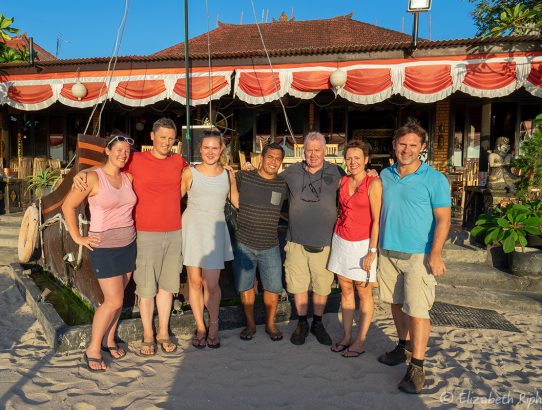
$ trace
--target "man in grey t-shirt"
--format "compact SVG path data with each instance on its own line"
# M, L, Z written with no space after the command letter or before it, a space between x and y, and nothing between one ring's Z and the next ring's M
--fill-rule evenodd
M294 294L295 305L299 319L298 324L290 340L294 345L303 345L309 332L307 317L309 300L308 291L312 287L313 319L310 330L321 344L331 345L332 341L322 323L322 317L335 275L326 269L334 226L337 216L336 200L338 184L344 172L340 167L325 161L326 144L324 136L317 132L311 132L305 137L304 146L305 161L291 165L281 175L287 183L289 191L289 224L287 236L285 268L285 277L288 292Z

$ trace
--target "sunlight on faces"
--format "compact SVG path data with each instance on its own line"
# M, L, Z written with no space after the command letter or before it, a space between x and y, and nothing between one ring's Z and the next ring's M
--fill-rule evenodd
M220 159L221 154L225 147L222 143L221 138L212 136L207 136L202 139L201 143L200 152L203 162L208 165L213 165L217 163Z
M110 148L105 147L105 152L108 158L108 162L118 168L123 168L128 160L130 156L131 151L131 147L128 142L120 141L115 141Z
M260 169L264 176L271 177L275 176L278 172L281 166L283 158L283 154L281 150L277 149L269 148L266 153L263 157L261 162Z
M417 163L420 154L425 148L426 144L421 144L421 138L417 134L413 133L409 133L400 137L393 142L394 151L398 162L400 166L406 166L411 165Z
M305 159L306 163L309 168L319 169L323 166L325 154L325 150L324 146L321 141L315 140L311 140L306 143L304 151Z
M345 160L347 166L348 172L352 175L356 175L360 173L364 172L366 164L368 163L369 157L364 155L363 149L355 147L353 148L348 148L346 153Z
M171 150L176 140L176 130L169 128L159 127L156 132L151 132L151 139L153 142L153 148L155 152L162 157L166 157Z

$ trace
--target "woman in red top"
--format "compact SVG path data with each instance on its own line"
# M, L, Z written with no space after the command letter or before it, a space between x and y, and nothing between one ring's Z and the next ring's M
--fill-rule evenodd
M368 176L365 169L369 156L369 144L358 140L352 140L345 146L344 155L349 175L342 178L339 185L339 196L340 214L336 224L331 247L328 269L337 274L342 292L341 304L344 333L340 341L332 345L331 351L341 353L343 357L358 357L363 353L366 336L372 319L374 308L371 282L376 282L376 263L379 228L379 221L381 206L382 185L379 178ZM355 308L355 290L360 297L359 332L352 341L352 325Z

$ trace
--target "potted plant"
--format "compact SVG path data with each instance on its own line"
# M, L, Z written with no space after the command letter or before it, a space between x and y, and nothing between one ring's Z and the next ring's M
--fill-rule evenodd
M514 166L519 172L522 178L518 185L518 189L516 193L522 201L532 200L537 192L539 195L542 184L542 114L539 114L533 121L533 130L531 135L526 136L520 147L518 159L514 160Z
M485 245L501 244L505 254L508 254L508 259L509 267L512 273L521 276L530 276L542 274L542 253L539 249L528 247L527 236L529 234L536 235L540 234L540 228L542 224L542 217L533 214L533 210L529 206L522 204L510 204L503 208L498 207L494 209L494 214L481 214L476 221L475 226L471 231L471 234L476 237L483 237Z
M55 169L48 167L44 169L39 171L34 175L27 177L28 182L31 184L27 187L27 191L33 190L37 198L39 198L50 193L55 182L60 176L60 171Z

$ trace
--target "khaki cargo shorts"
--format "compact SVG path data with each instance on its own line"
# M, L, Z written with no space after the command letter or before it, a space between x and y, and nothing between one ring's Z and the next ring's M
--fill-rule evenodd
M435 278L430 272L427 263L428 255L422 254L411 254L409 259L402 259L395 257L386 250L380 250L377 279L379 284L379 290L380 298L383 302L395 304L403 304L402 311L412 317L429 319L429 310L431 309L435 299L435 288L437 283Z
M134 280L136 284L136 289L135 293L142 298L150 298L154 297L159 289L174 293L178 293L180 285L180 273L182 269L183 262L182 255L182 240L181 229L176 231L160 232L137 232L137 248L136 267L134 273Z
M330 252L330 246L324 247L322 251L317 253L313 253L306 251L302 245L292 242L287 242L285 246L286 257L284 265L285 269L285 279L288 292L295 294L307 292L312 287L312 291L319 295L325 296L331 294L331 288L334 278L334 274L326 269Z

